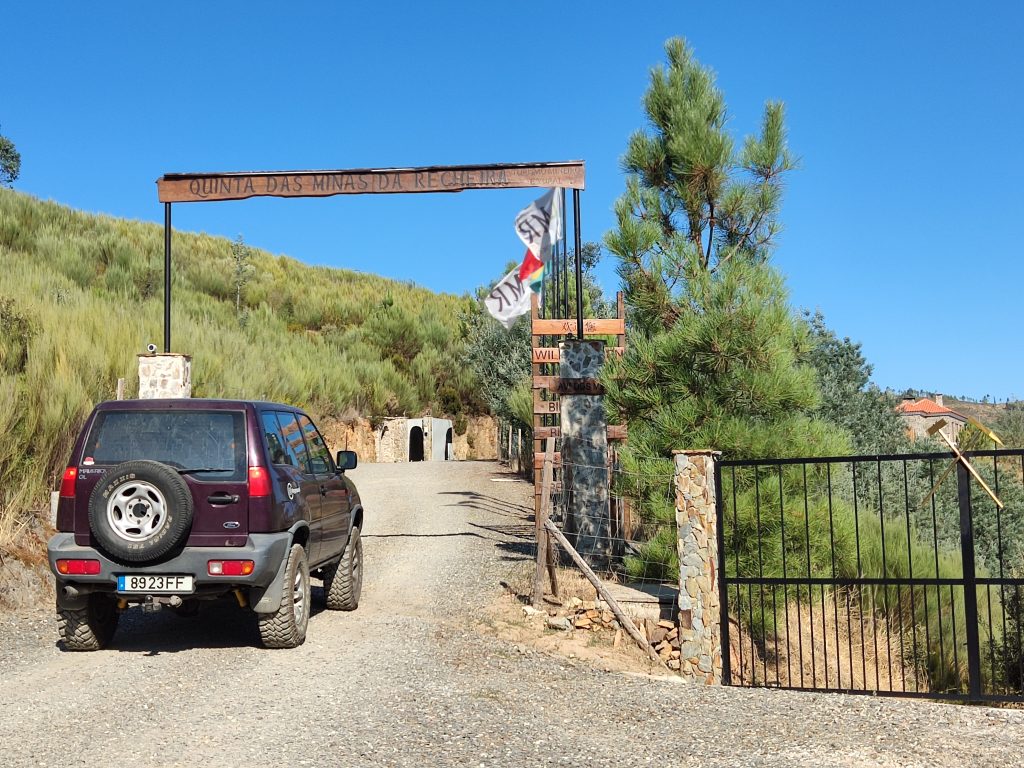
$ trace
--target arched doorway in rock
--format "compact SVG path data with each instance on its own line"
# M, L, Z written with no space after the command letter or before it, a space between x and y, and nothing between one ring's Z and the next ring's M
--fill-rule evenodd
M418 426L414 426L410 429L409 436L409 461L424 461L424 437L422 428Z
M445 460L448 461L453 459L453 428L448 428L445 439Z

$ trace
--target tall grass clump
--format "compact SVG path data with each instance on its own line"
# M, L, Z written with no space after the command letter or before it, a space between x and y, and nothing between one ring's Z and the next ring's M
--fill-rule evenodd
M194 397L265 398L303 406L321 415L359 414L372 420L403 414L483 412L475 377L456 363L465 344L458 318L472 302L471 297L437 294L417 286L352 271L306 266L291 258L248 248L243 282L229 239L175 232L172 321L175 351L192 355ZM6 189L0 189L0 428L0 549L12 550L2 531L15 530L25 515L46 507L47 490L54 487L81 424L95 403L114 396L119 377L127 380L129 397L137 391L137 353L162 336L162 229L159 225L83 213Z

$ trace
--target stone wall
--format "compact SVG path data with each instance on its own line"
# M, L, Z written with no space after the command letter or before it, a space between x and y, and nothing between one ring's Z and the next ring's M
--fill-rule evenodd
M344 422L333 419L318 419L317 424L328 446L333 454L340 450L351 450L356 452L360 463L372 463L377 461L377 444L376 433L368 420L361 418L352 421Z
M957 441L959 433L964 427L966 422L958 419L947 414L931 416L917 413L900 413L906 424L909 436L914 440L927 437L927 430L940 420L946 421L946 425L941 429L953 442Z
M377 430L377 461L384 463L408 462L408 435L407 418L387 418Z
M675 461L677 543L680 572L679 608L680 670L682 676L695 682L721 684L722 658L719 603L717 519L714 477L714 462L719 453L710 451L676 452Z
M454 456L456 460L496 460L498 456L498 429L497 420L490 416L468 416L466 432L462 435L453 432L453 442Z
M191 398L191 356L176 354L148 354L138 356L139 399L176 398Z
M565 394L560 396L560 419L562 442L562 475L564 487L572 489L570 505L566 515L566 535L579 553L591 567L599 569L607 567L611 557L607 428L602 395L586 394ZM599 377L604 361L604 342L588 340L560 341L560 379L594 380Z

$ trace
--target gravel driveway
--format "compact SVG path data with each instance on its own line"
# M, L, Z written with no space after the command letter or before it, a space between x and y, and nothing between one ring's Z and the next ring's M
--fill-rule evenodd
M525 506L531 502L531 486L510 479L490 463L363 465L353 473L367 508L365 532L366 581L361 608L353 614L319 612L311 618L306 645L290 652L259 649L252 615L224 602L189 620L167 613L126 615L110 650L89 654L64 653L56 646L56 624L49 610L0 617L0 766L354 766L513 765L888 766L1021 765L1024 752L1024 712L913 701L773 691L694 687L646 677L609 673L482 636L471 628L478 614L501 595L499 583L529 551Z

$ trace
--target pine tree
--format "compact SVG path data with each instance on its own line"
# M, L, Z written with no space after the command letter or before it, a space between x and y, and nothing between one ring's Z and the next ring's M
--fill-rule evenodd
M807 326L790 308L782 276L767 263L778 231L783 176L796 165L786 146L782 104L767 102L759 135L747 137L739 149L727 129L728 111L711 72L701 66L683 40L671 39L666 46L668 65L654 69L643 104L651 129L633 134L622 163L628 174L626 193L616 204L618 227L606 236L607 249L617 256L631 323L627 355L605 371L609 417L629 424L629 441L622 454L627 493L637 497L642 510L656 519L672 515L671 495L662 478L672 449L715 449L735 458L840 454L849 449L843 431L814 415L821 401L814 368L802 362L811 345ZM668 577L674 570L674 547L653 541L643 556L645 571Z

